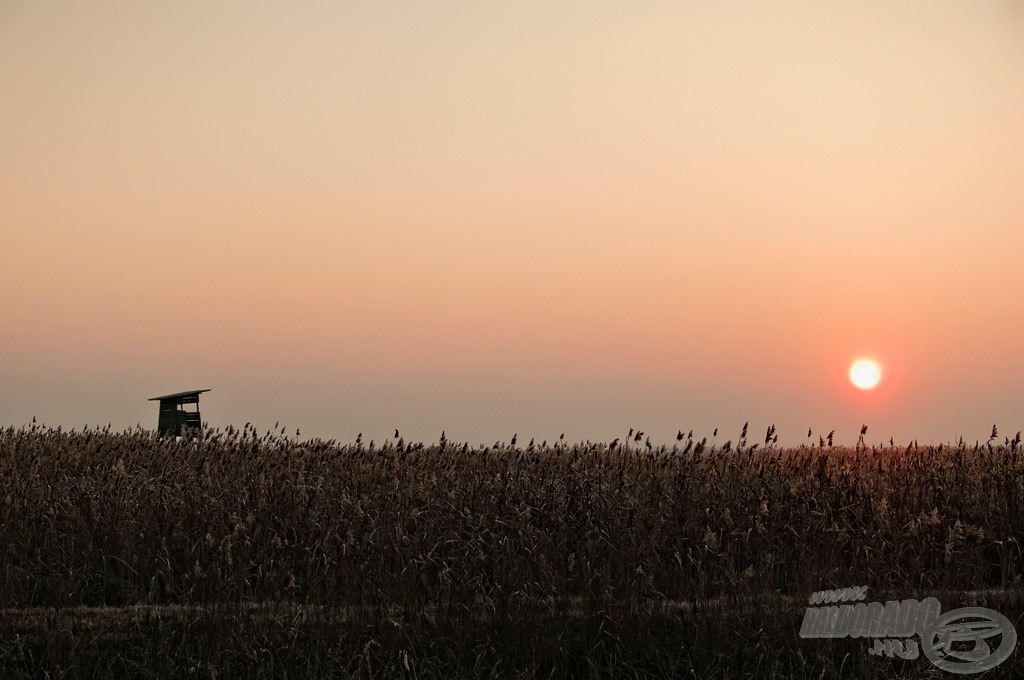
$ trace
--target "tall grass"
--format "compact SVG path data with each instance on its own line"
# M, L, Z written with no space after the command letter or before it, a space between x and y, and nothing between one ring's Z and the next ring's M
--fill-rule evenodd
M250 428L204 431L198 439L164 440L145 430L69 432L36 426L0 431L0 670L30 675L75 667L84 654L95 677L127 669L189 674L288 675L603 674L755 676L892 673L892 663L866 657L862 647L797 639L803 605L811 591L867 584L872 599L948 593L948 600L975 591L1000 592L1002 613L1019 617L1024 563L1024 466L1019 438L977 446L841 447L777 448L770 430L763 444L749 446L746 432L726 451L689 438L673 448L596 444L471 447L452 443L368 445L296 440ZM925 673L929 664L922 659L904 672Z

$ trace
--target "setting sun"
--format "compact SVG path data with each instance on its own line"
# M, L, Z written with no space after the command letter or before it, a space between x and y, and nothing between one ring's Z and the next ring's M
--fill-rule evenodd
M869 359L859 359L850 366L849 376L852 383L857 387L865 390L872 389L878 385L881 377L881 368L877 362Z

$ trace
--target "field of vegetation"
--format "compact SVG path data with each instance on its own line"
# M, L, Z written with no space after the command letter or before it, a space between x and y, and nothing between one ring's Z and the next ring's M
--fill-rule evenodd
M945 675L924 658L908 662L869 655L864 639L801 639L798 632L811 592L867 584L869 601L936 596L944 608L990 606L1020 627L1024 620L1024 460L1019 435L979 445L840 447L819 439L802 448L778 448L772 429L754 443L744 434L726 449L686 435L673 447L649 447L623 436L624 443L497 444L486 448L445 441L425 444L303 441L250 428L204 431L198 439L162 439L146 429L66 431L34 426L0 432L0 677L194 677L198 678L403 677L655 677L730 678L937 677ZM1024 677L1024 652L1018 651L985 677Z

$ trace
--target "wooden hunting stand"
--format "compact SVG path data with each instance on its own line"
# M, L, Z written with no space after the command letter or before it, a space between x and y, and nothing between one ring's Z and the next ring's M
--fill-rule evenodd
M198 409L199 395L211 390L206 389L177 393L149 399L149 401L159 401L158 435L182 436L186 428L193 428L197 431L201 429L201 417ZM187 404L195 404L195 410L187 410L183 407Z

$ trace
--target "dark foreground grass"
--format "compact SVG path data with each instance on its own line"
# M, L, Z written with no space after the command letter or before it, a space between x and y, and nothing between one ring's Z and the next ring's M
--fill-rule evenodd
M867 655L868 640L800 639L799 628L811 592L867 584L869 601L936 596L945 609L984 605L1002 613L1020 628L1024 607L1021 593L1024 468L1018 439L999 446L863 449L712 449L695 446L635 451L599 444L526 448L388 444L383 448L315 441L301 443L252 431L206 432L200 440L163 441L144 430L66 432L35 427L0 432L0 677L425 677L659 677L720 678L939 677L945 675L924 658L906 662ZM1024 657L1017 653L984 677L1024 677Z

